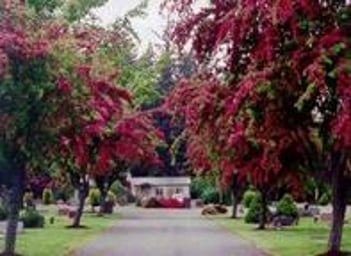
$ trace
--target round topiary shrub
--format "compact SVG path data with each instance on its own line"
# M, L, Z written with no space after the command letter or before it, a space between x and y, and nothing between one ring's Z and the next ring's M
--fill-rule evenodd
M289 194L285 194L279 202L278 201L277 208L277 215L281 215L290 216L296 218L298 217L298 209L296 205L295 204L293 197Z
M45 188L43 191L42 198L42 202L44 205L48 205L53 203L54 202L54 198L52 190L49 188Z
M94 188L90 190L88 198L89 196L89 202L92 207L99 206L100 204L101 198L101 194L99 190L100 189Z
M44 227L45 220L44 216L39 213L38 211L33 208L28 208L22 213L20 218L23 223L23 227L26 228L40 228Z
M260 203L261 199L260 193L254 192L254 194L250 194L250 203L248 209L248 211L245 216L245 219L244 219L246 223L258 223L259 221L261 209Z
M107 200L107 202L111 202L111 203L115 204L115 203L117 199L117 198L114 192L110 190L109 190L107 194L106 202Z
M257 193L257 192L251 189L247 190L243 195L243 198L242 203L245 208L249 208L253 199L256 197Z

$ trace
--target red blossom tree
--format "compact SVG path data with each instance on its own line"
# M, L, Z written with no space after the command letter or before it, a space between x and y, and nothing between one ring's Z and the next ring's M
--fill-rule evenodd
M1 183L5 182L10 189L9 212L4 255L14 255L17 226L25 181L28 172L39 167L43 169L53 161L61 163L62 169L70 173L75 186L80 189L80 200L85 194L89 176L105 175L114 161L121 160L128 162L137 161L157 162L154 148L160 136L149 120L148 114L134 110L131 103L133 97L126 89L113 83L119 73L119 68L109 65L104 65L103 54L100 54L101 46L108 43L109 39L114 40L111 34L100 28L86 25L70 25L62 21L27 18L21 1L8 1L0 2L0 119L2 123L0 130L0 159L1 177L5 176ZM78 227L81 215L77 214L73 224ZM84 200L79 206L80 214L84 204Z
M61 92L58 104L57 120L59 124L59 134L61 134L61 142L60 155L64 169L69 173L73 184L78 190L79 203L78 210L72 225L74 227L79 227L85 200L89 190L89 181L95 178L108 176L117 169L115 164L126 163L147 162L154 165L158 160L155 149L162 136L154 127L150 118L151 113L134 110L132 106L132 96L128 90L114 83L120 72L118 67L108 65L104 66L106 55L100 54L106 41L106 31L88 26L82 26L56 39L51 51L60 55L58 65L61 71L56 83ZM107 196L108 187L102 190L103 199ZM65 55L75 53L73 58ZM72 61L67 63L67 58Z
M173 30L174 41L182 51L189 42L197 57L200 72L207 68L209 74L201 75L187 81L182 81L174 91L167 103L168 108L184 115L186 120L186 130L194 144L189 150L189 155L195 165L205 169L211 167L210 155L214 152L218 155L224 178L232 177L236 170L241 178L249 176L262 192L281 183L299 187L301 175L326 176L333 188L333 223L329 241L329 251L334 256L340 249L343 222L346 206L346 199L351 178L348 163L350 156L350 116L349 95L351 78L350 71L350 6L347 1L263 0L254 1L250 0L236 1L215 0L199 10L192 8L193 1L167 1L166 6L181 13L180 18Z
M0 132L0 167L5 177L1 180L9 189L8 222L5 241L4 255L14 255L18 219L26 176L31 169L43 160L43 156L49 148L48 143L51 132L47 126L52 110L51 98L55 91L54 82L55 78L49 70L48 47L48 41L34 33L32 22L24 22L21 9L17 5L20 1L1 1L0 6L0 93L0 119L1 123Z

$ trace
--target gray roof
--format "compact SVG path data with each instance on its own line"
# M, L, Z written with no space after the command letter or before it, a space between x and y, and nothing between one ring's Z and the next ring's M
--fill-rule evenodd
M168 185L190 185L191 181L190 177L185 176L183 177L135 177L131 178L131 181L132 185L136 186L144 184L147 184L159 186L163 185L167 186Z

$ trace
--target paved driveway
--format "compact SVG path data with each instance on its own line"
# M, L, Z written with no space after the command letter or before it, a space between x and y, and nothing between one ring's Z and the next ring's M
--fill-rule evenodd
M121 209L124 218L118 221L116 225L98 237L89 244L75 253L76 256L264 256L260 252L251 245L211 222L201 217L198 210L176 210L154 209L143 209L127 207Z

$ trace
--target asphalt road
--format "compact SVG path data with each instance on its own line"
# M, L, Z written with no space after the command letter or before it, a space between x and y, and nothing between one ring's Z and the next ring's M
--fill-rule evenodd
M264 254L259 251L247 242L240 239L222 228L218 227L212 222L201 217L198 210L176 210L154 209L143 209L127 207L128 208L120 208L124 218L118 221L115 226L111 228L74 254L76 256L263 256Z

